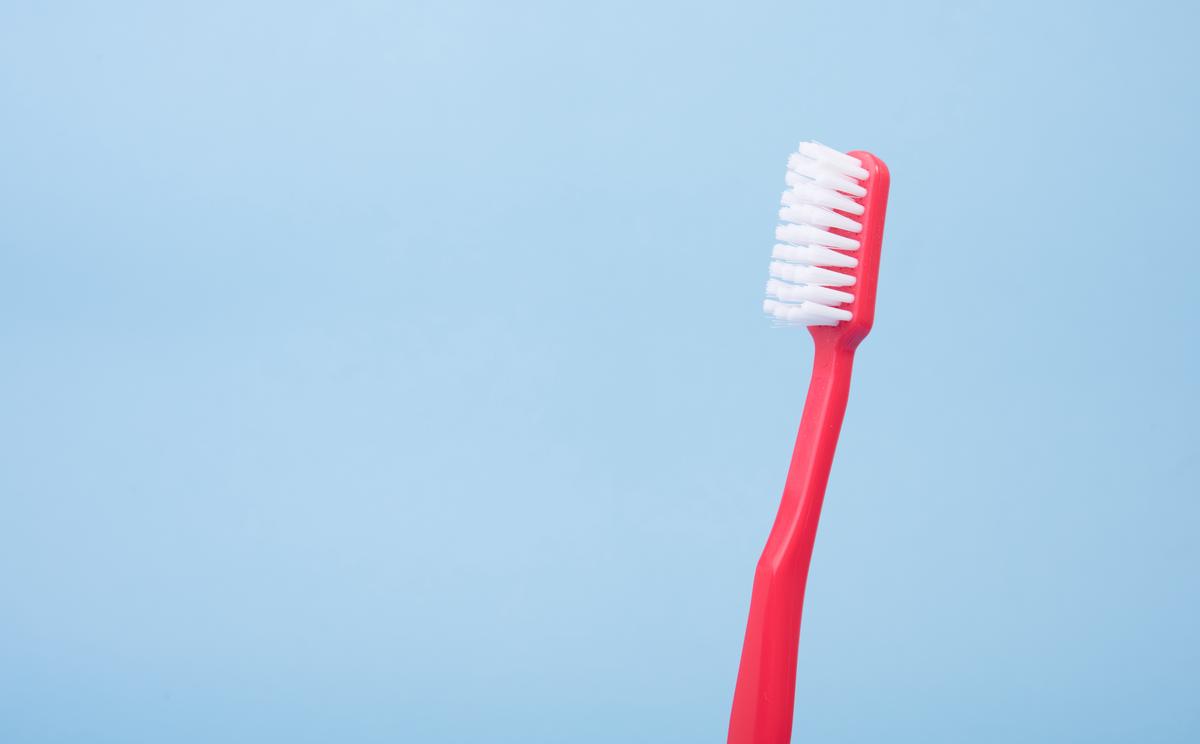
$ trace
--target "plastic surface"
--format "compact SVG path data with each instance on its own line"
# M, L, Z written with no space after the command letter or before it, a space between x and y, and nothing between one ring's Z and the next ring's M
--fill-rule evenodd
M853 317L834 326L811 326L815 349L813 372L780 507L757 568L729 727L728 744L786 744L791 738L798 646L804 591L821 508L848 397L854 351L872 327L883 228L890 180L886 165L867 152L852 152L866 170L866 196L857 200L864 206L863 231L855 236L860 241L854 301L845 307Z

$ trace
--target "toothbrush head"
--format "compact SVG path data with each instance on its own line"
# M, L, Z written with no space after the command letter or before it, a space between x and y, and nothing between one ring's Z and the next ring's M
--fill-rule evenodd
M780 325L811 326L813 334L833 334L855 345L870 331L873 320L881 241L889 186L889 173L883 162L869 153L857 151L846 154L815 142L804 142L789 159L786 180L789 188L783 192L779 226L776 230L764 311Z

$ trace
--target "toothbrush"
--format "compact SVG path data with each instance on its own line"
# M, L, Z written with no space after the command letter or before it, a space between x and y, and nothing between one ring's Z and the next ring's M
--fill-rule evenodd
M890 177L884 162L866 152L843 153L814 142L804 142L788 160L787 189L783 195L764 309L779 325L808 326L815 345L813 372L780 506L756 570L748 620L729 725L728 744L786 744L791 740L798 644L805 585L823 499L846 406L855 349L872 327L881 242Z

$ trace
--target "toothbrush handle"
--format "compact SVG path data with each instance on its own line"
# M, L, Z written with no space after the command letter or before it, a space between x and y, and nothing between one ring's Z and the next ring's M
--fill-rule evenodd
M805 586L821 507L846 406L855 346L821 328L812 328L815 344L814 366L804 410L779 510L756 570L749 615L733 703L728 736L728 744L789 744L792 725L800 625Z

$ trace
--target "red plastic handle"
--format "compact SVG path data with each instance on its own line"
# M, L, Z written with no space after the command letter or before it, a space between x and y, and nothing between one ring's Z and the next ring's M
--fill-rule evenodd
M815 352L813 375L779 511L756 570L752 598L729 729L728 744L788 744L791 732L799 634L804 593L823 498L847 401L854 353L853 348L818 341Z
M813 372L779 510L756 570L751 604L729 727L728 744L787 744L791 739L798 646L804 593L820 512L847 403L855 349L872 327L881 242L890 178L884 163L868 153L853 152L868 172L862 231L856 235L834 231L860 240L853 302L846 307L854 314L851 320L833 327L811 327L815 348Z

